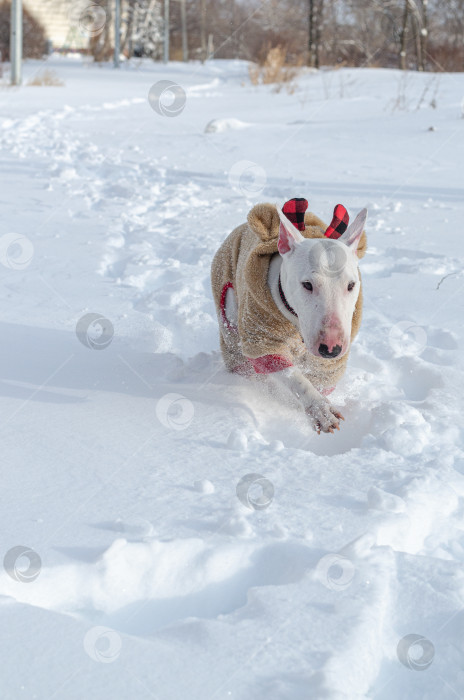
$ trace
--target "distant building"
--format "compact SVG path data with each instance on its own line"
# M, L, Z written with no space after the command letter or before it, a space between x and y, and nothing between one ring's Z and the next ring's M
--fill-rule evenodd
M82 50L88 48L89 37L83 32L79 26L79 14L82 4L89 6L91 2L82 3L78 0L23 0L24 7L39 21L44 28L48 39L51 43L54 50ZM76 9L78 9L77 18L75 16Z
M23 0L24 6L43 26L52 49L56 51L81 51L88 48L90 39L108 31L108 40L113 46L114 36L113 16L114 8L114 1L109 3L108 9L91 0ZM129 55L148 55L154 58L161 54L162 27L161 0L140 0L136 3L121 0L121 34L126 40L126 50Z

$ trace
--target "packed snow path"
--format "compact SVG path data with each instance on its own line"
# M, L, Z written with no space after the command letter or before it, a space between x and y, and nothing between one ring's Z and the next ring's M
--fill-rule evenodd
M395 70L344 70L304 75L293 94L249 86L245 64L234 62L162 66L149 63L122 67L121 71L51 59L64 87L24 87L0 92L2 332L1 432L2 442L1 699L156 698L160 700L356 698L432 700L464 697L464 458L462 446L464 200L463 75L410 75L407 85ZM346 376L332 397L347 418L338 434L317 436L298 412L268 394L264 382L230 377L222 367L209 280L210 261L218 245L258 201L282 202L293 196L307 196L311 209L327 221L339 200L352 212L368 205L368 252L361 264L366 303L362 330L353 347ZM148 102L149 89L160 80L173 80L186 93L183 108L174 118L157 113ZM254 487L244 476L261 475ZM39 69L31 62L26 77Z

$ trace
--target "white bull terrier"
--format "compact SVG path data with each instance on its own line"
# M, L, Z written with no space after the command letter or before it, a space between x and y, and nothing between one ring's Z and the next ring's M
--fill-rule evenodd
M362 309L361 281L358 264L366 249L366 237L363 231L367 213L364 208L349 227L346 209L341 204L335 207L333 220L329 228L313 213L306 213L307 203L305 199L293 199L285 204L282 210L270 204L256 205L248 215L248 222L232 232L215 255L212 266L212 287L218 313L221 348L227 369L244 374L268 374L276 388L289 390L299 399L315 430L333 433L343 416L330 403L326 397L344 373L351 343L360 326Z

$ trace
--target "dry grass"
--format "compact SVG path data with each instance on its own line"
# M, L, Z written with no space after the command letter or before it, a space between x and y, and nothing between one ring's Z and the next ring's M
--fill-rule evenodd
M64 86L64 82L60 79L54 71L49 69L45 69L39 73L34 76L27 84L29 86Z
M260 64L249 64L249 74L250 80L253 85L275 84L275 92L279 92L285 86L288 93L293 93L296 87L294 81L301 69L301 65L289 65L286 61L286 49L280 45L269 49L265 58Z

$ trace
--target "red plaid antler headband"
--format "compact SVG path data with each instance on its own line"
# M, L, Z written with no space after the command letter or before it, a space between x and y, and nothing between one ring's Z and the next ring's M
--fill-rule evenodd
M308 207L308 201L303 198L293 198L285 203L282 209L282 211L290 221L299 231L305 230L304 215Z
M308 203L306 199L302 198L293 198L284 204L282 211L294 226L300 231L305 230L304 215L308 207ZM340 237L346 230L349 222L349 216L345 207L341 204L337 204L334 209L334 215L331 223L325 232L325 236L329 238L336 239Z
M325 233L325 236L329 238L336 239L340 237L346 230L349 222L349 216L347 211L345 207L341 204L337 204L334 209L334 213L332 221Z

